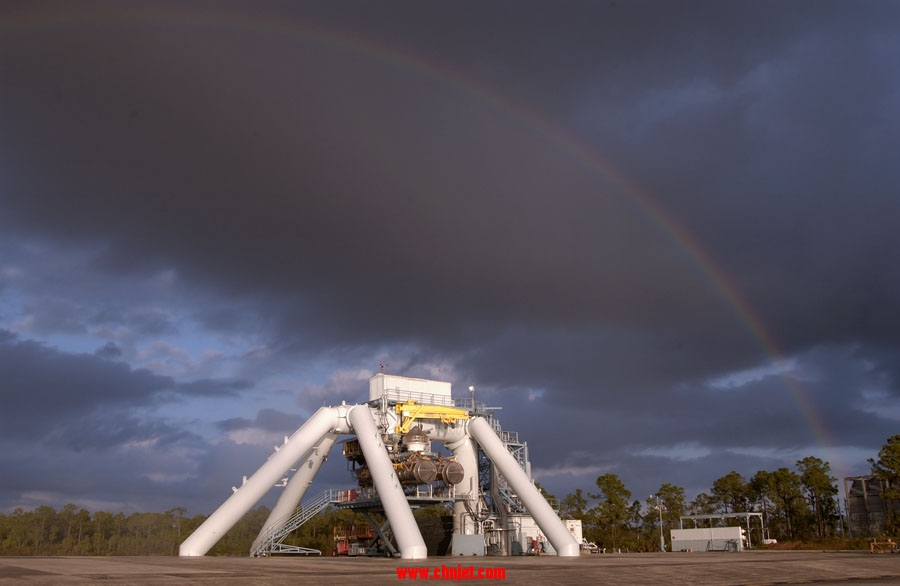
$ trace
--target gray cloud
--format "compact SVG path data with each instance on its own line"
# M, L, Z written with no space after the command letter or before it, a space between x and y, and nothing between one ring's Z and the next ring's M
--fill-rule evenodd
M4 409L0 415L2 434L7 437L39 437L61 420L90 413L99 406L148 405L156 393L172 389L172 380L141 370L134 371L125 364L108 361L88 355L75 355L64 353L32 341L20 341L8 335L0 348L0 357L10 408Z
M254 385L249 381L241 380L203 379L199 379L186 383L180 383L176 386L179 392L190 396L234 396L245 390L251 389Z
M290 414L274 409L269 408L260 410L253 420L242 418L233 418L221 421L216 423L217 427L224 431L229 431L253 428L257 428L275 432L291 434L302 425L302 418L295 414Z
M38 438L53 430L67 429L67 421L80 421L84 428L90 427L89 420L81 419L108 410L117 410L148 406L185 397L233 396L252 387L248 381L199 379L188 382L176 382L170 377L156 375L146 370L135 370L121 362L112 362L101 357L87 354L77 355L63 352L29 340L19 340L9 332L0 329L0 365L4 373L4 388L8 390L7 399L9 407L0 414L2 436ZM138 429L132 425L125 425L116 423L116 429Z
M120 358L123 353L120 347L116 344L112 342L108 342L95 351L95 355L101 358L112 360Z
M618 3L369 4L248 7L227 2L195 7L100 4L85 7L84 26L68 26L64 5L0 9L0 21L14 23L0 32L0 160L4 161L0 199L0 369L11 409L0 412L0 435L6 442L32 440L52 430L82 458L99 446L147 442L197 451L170 470L157 462L159 485L208 503L228 461L226 448L206 443L185 421L220 433L251 428L274 432L295 424L284 409L365 396L365 373L384 361L419 377L448 372L459 389L474 383L532 443L536 466L550 471L560 461L577 472L553 472L561 490L609 468L649 490L674 477L695 488L732 469L773 466L798 450L875 451L894 426L900 340L897 169L893 154L899 151L898 6L877 2L639 2ZM240 445L242 466L262 456L254 446ZM237 403L252 394L256 403L251 420ZM710 384L738 374L746 378L728 389ZM778 358L794 366L763 373ZM178 421L170 409L176 404L191 412Z

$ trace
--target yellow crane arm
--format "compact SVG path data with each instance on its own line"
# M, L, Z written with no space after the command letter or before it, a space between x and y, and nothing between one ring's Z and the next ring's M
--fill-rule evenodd
M413 421L416 419L439 419L442 423L453 424L457 421L469 419L469 415L468 410L437 405L423 404L410 400L406 402L396 404L395 409L397 413L401 416L400 424L396 426L396 433L404 434L409 432Z

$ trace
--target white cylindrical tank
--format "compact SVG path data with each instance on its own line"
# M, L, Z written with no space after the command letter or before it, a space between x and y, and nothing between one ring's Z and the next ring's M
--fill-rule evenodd
M477 520L470 515L470 510L478 513L480 506L478 495L479 485L477 451L474 441L466 435L459 439L446 443L446 447L451 450L453 455L463 471L463 477L454 489L456 497L453 506L454 534L472 535L480 532Z

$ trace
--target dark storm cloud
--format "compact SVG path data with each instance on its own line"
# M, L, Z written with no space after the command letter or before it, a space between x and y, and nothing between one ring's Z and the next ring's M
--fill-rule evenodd
M24 308L29 317L25 321L23 325L26 331L38 334L45 333L83 333L87 330L85 324L89 319L91 312L89 308L79 305L68 300L56 298L32 298L26 303Z
M184 429L179 429L160 421L151 420L140 417L129 417L121 411L111 409L110 412L93 414L86 416L68 416L46 432L42 440L46 445L78 452L89 450L104 452L120 446L136 443L147 442L162 452L185 439L189 438L196 439L196 435Z
M253 388L253 383L249 381L239 379L233 380L211 379L199 379L185 383L178 383L176 386L177 391L189 396L200 397L229 397L237 396L241 392Z
M33 334L51 334L55 333L74 334L82 334L88 332L89 328L101 328L110 324L125 326L137 335L151 336L177 333L177 329L172 322L171 317L163 311L156 308L142 307L134 308L123 312L115 309L99 307L75 302L69 299L57 297L35 296L27 299L23 305L22 311L25 316L18 323L20 330Z
M861 358L870 357L867 367L872 371L872 376L877 377L881 382L880 388L887 391L896 396L900 394L900 347L893 345L883 345L885 346L858 348L858 354Z
M734 334L734 321L719 317L728 306L673 238L629 201L627 192L585 169L529 128L526 121L502 115L470 92L388 64L378 55L298 38L292 45L248 33L241 44L211 28L187 31L98 27L89 35L70 29L50 40L35 36L31 45L4 60L11 165L9 215L22 228L108 247L102 266L119 274L174 265L188 282L266 301L260 313L273 315L284 339L328 344L412 338L467 344L465 324L620 323L661 337L682 331L689 346L709 344L700 354L724 369L746 366L756 354L718 352ZM530 78L555 89L557 104L541 103L549 117L567 125L567 105L614 113L645 128L634 143L633 126L595 134L589 126L574 132L606 149L708 248L789 348L800 348L829 329L836 342L884 328L890 294L841 292L861 277L859 288L890 263L893 253L868 254L893 237L886 224L897 204L878 158L895 151L897 133L882 125L890 105L867 88L880 83L889 96L897 92L879 35L888 29L870 12L837 5L810 18L803 4L787 11L771 3L750 6L637 4L618 7L579 5L558 12L532 6L503 34L509 45L501 48L477 23L467 29L465 40L429 35L397 42L399 52L452 53L462 71L472 67L464 49L482 48L508 71L496 79L514 96ZM365 32L375 45L404 24L378 18ZM837 282L832 293L816 303L796 303ZM818 207L812 222L804 217L817 198L826 196L834 205ZM520 48L535 38L541 43L526 62ZM864 193L835 192L863 178ZM591 95L585 83L621 92ZM45 160L57 161L50 175L37 175ZM330 23L328 9L307 16ZM875 160L848 159L859 148ZM503 11L485 8L486 23ZM847 87L834 86L836 69ZM827 245L842 233L843 246ZM865 268L853 259L870 257Z
M247 381L200 379L188 382L177 382L169 377L157 375L145 370L136 370L121 362L113 362L100 357L86 354L69 354L33 341L19 340L9 332L0 329L0 369L4 374L6 406L0 413L0 436L36 439L63 434L74 442L81 442L85 435L99 434L108 437L139 437L143 433L140 425L112 422L114 429L104 427L111 421L95 426L87 418L113 412L119 417L120 410L148 406L182 397L232 396L253 386Z
M698 381L659 393L603 392L603 386L564 388L554 393L538 388L509 388L478 392L487 405L503 405L497 414L505 430L518 431L521 438L529 442L531 460L542 486L570 491L572 486L590 488L598 475L609 471L619 474L630 488L641 492L655 490L663 480L686 487L690 493L708 489L715 479L734 469L748 477L760 469L772 470L813 454L830 462L835 474L863 474L869 470L865 462L895 430L899 411L887 400L877 405L867 398L868 392L891 387L868 354L851 347L822 347L798 358L798 365L787 374L753 374L750 381L735 376L733 381Z
M693 379L699 369L706 378L727 372L725 365L755 364L765 359L763 351L738 320L726 313L720 319L730 321L735 327L728 338L690 339L697 332L642 332L627 328L509 328L481 341L461 358L461 365L477 373L479 382L499 386L528 386L539 389L564 400L578 399L579 404L594 406L611 404L636 407L643 399L641 394Z
M45 504L56 506L71 502L92 510L135 512L162 511L178 506L188 506L192 513L209 511L210 501L197 498L190 490L176 491L174 487L180 487L186 478L205 466L202 458L195 459L186 455L206 448L205 444L189 434L178 434L177 439L155 448L155 444L149 437L122 445L93 445L71 450L56 445L51 453L43 446L0 443L0 466L6 470L16 470L15 474L5 476L0 484L0 500L29 508ZM209 486L211 494L223 494L238 478L229 478L222 472L203 470L211 475L193 479L199 484L218 482L217 490ZM229 452L238 466L245 461L241 449L230 446ZM47 461L52 462L53 474L48 476ZM213 461L214 448L208 458Z
M287 314L286 333L309 323L330 340L358 332L357 324L366 319L380 335L409 336L411 322L436 328L474 314L502 320L532 314L568 321L582 314L615 319L611 306L634 313L641 303L655 303L648 270L630 271L632 266L658 267L674 261L663 242L612 188L555 154L516 122L499 117L464 91L436 87L412 73L394 71L371 57L312 47L311 56L302 55L290 66L303 73L278 94L261 94L256 90L282 82L287 61L239 71L246 78L239 88L229 87L240 61L222 69L223 55L194 46L190 38L171 37L163 48L138 35L111 61L101 40L59 39L56 45L80 42L77 60L46 45L33 48L34 69L48 74L13 84L10 110L18 115L13 134L29 139L12 154L21 172L12 177L14 188L31 197L18 199L13 214L22 224L81 240L108 242L107 266L120 272L173 261L193 280L207 278L240 292L262 294L276 301L271 307ZM67 162L56 169L51 181L24 181L28 169L37 169L38 157ZM49 99L55 91L61 96L39 120L26 114L36 100ZM138 120L123 115L121 104L137 100L149 102ZM622 252L627 233L642 234L644 247ZM223 96L226 90L238 95L206 109L208 92ZM163 75L147 87L143 77L125 74L150 69ZM75 126L74 140L57 138L62 123ZM191 49L194 59L175 61L180 52ZM348 70L336 81L328 66ZM43 214L45 209L64 209L66 216ZM119 33L111 33L107 42L122 43ZM673 287L682 278L676 273L667 276ZM76 190L79 206L66 204ZM248 119L244 99L255 105ZM232 57L234 49L212 45ZM600 280L606 271L618 278Z
M99 357L109 360L114 360L122 357L122 349L116 344L112 342L108 342L100 348L96 350L94 354Z
M217 422L215 426L224 431L232 431L251 428L256 428L274 432L291 434L301 425L303 420L300 416L283 412L275 409L262 409L257 413L256 417L252 420L245 418L233 418Z
M10 332L0 329L0 369L3 373L4 408L0 410L0 468L17 471L0 481L0 500L5 506L13 504L32 505L76 501L94 509L161 510L186 504L196 511L210 509L212 502L196 498L187 490L181 503L175 489L186 477L192 477L205 458L213 459L216 449L205 443L187 423L168 421L151 413L154 407L192 397L232 397L253 386L241 380L198 380L182 383L94 355L66 353L32 341L22 341ZM246 461L247 469L264 455L258 447ZM220 489L226 486L222 471L212 476L221 482ZM231 455L236 458L241 449L232 446ZM52 463L52 476L48 476L48 462Z
M101 323L110 321L125 324L140 335L152 336L178 333L177 327L173 324L170 316L165 312L156 308L137 308L126 312L123 316L101 314L94 318L96 322Z
M550 445L545 454L564 452L568 437L553 432L559 421L570 421L572 427L592 431L597 442L615 447L620 445L663 446L692 441L700 446L736 449L752 446L766 448L815 446L839 438L843 445L856 446L875 445L890 435L896 424L897 413L872 408L866 399L866 392L891 389L868 357L859 357L853 349L825 346L799 358L799 366L786 373L755 374L751 380L741 381L738 376L730 387L727 381L697 380L668 388L661 392L633 392L623 386L619 392L607 393L602 378L596 386L563 387L549 390L540 387L503 389L489 394L489 404L504 405L499 418L517 427L527 424L529 432ZM536 399L520 401L530 393Z
M750 444L760 450L814 446L816 424L840 447L876 446L897 421L871 397L897 396L900 277L896 151L900 152L898 7L888 2L680 2L425 4L201 5L189 13L172 3L161 18L150 4L84 6L78 26L66 26L68 5L48 5L43 16L7 6L0 25L0 252L0 292L23 297L0 308L23 336L102 332L111 341L94 356L72 355L0 331L0 366L30 395L12 400L27 417L0 416L4 433L36 436L26 422L44 407L54 420L87 421L93 409L148 405L185 396L232 398L250 390L252 376L293 367L298 358L371 366L388 359L418 374L445 360L459 378L481 385L525 436L541 438L536 464L551 469L556 461L587 471L630 468L648 485L665 472L690 482L714 467L773 466L777 458L736 453ZM128 357L128 345L110 334L118 325L147 338L185 334L177 315L187 315L208 332L255 337L231 379L181 381L107 360ZM121 427L103 419L81 449L131 438L197 447L175 424L123 417ZM710 381L769 363L775 347L813 373L766 374L728 389ZM306 388L298 399L303 408L365 392L365 382L352 377ZM255 417L219 421L219 430L281 429L291 416L265 409ZM216 447L200 463L210 474L229 457ZM659 447L674 445L699 454L684 465ZM569 421L576 437L561 435L558 421ZM592 446L571 455L572 443ZM243 465L254 448L241 446Z
M140 370L133 370L125 364L112 362L88 355L75 355L64 353L32 341L20 341L8 335L0 346L0 368L4 373L4 385L8 406L0 412L0 433L7 437L40 437L60 419L87 414L99 406L146 405L152 401L155 394L171 389L173 383L171 379Z

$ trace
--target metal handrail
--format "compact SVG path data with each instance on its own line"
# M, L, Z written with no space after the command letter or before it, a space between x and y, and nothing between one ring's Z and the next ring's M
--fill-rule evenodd
M254 541L251 547L250 556L255 557L272 552L276 544L280 544L280 540L298 528L323 510L330 504L335 501L335 493L340 491L326 490L323 493L310 502L303 503L292 513L274 523Z

